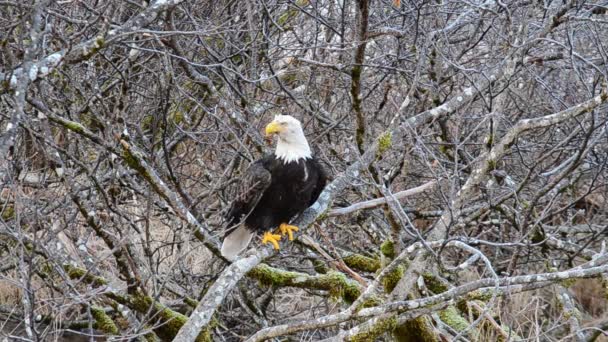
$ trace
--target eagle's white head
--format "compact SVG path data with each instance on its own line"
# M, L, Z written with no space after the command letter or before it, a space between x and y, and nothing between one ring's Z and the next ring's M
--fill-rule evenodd
M306 138L303 131L300 121L289 115L276 115L273 121L267 125L265 131L267 137L272 137L272 135L278 135L278 140L275 152L276 157L283 160L284 163L288 163L294 161L311 158L312 154Z

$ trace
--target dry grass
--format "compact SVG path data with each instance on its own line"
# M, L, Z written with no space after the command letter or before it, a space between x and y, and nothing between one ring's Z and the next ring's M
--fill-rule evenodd
M3 306L10 307L20 306L21 291L19 287L13 283L8 281L4 279L0 279L0 302ZM17 279L17 276L10 276L11 279Z
M584 313L588 314L593 319L604 318L608 318L608 295L600 279L581 279L576 281L574 285L570 288L574 296L580 304Z

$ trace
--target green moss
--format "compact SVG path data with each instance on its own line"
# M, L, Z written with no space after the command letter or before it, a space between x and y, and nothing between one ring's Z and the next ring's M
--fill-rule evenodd
M226 43L223 38L222 40L216 36L207 36L203 38L206 44L212 46L216 47L218 50L222 50L226 47ZM200 51L204 53L204 50Z
M476 300L482 302L488 302L493 296L492 292L490 291L481 291L477 290L477 291L470 292L466 297L467 300ZM458 308L463 312L467 311L466 301L463 300L458 302Z
M286 84L292 86L298 79L297 75L298 76L296 72L292 71L293 72L289 72L282 74L279 78L280 80Z
M376 272L381 266L380 260L368 257L358 254L352 254L343 258L343 260L347 266L359 270L369 272Z
M163 323L166 323L162 327L158 328L163 331L162 334L159 334L160 337L168 337L173 338L179 331L183 325L188 321L186 316L162 306L160 303L156 302L154 305L157 312L161 318Z
M392 143L392 132L388 131L379 137L378 154L380 154L380 155L387 151L391 147Z
M147 342L159 342L161 341L154 333L150 332L144 335L144 340ZM148 325L145 325L146 329L151 329L153 328Z
M396 341L401 342L417 342L421 341L428 342L437 342L441 341L435 332L428 316L421 316L408 321L394 330L394 336Z
M352 303L358 298L361 293L360 289L357 283L348 279L344 274L337 272L330 271L326 276L328 277L324 282L325 286L329 288L330 295L334 298L342 297L347 303Z
M154 116L152 115L145 115L140 122L140 126L142 130L147 131L151 129L154 120Z
M459 332L463 331L469 327L470 323L466 319L462 317L458 310L454 306L450 306L443 310L439 311L439 316L443 322L455 330Z
M95 286L100 286L107 285L107 281L101 277L95 276L90 273L86 270L68 265L64 265L64 269L68 275L72 279L81 279L86 282Z
M348 338L347 341L356 342L362 342L371 341L369 342L377 341L379 337L394 330L397 324L397 321L395 316L388 317L390 318L381 319L369 330Z
M187 322L188 318L184 315L170 309L149 297L140 293L137 293L130 298L131 305L139 312L146 313L151 310L155 317L157 317L162 324L158 324L154 329L155 332L161 339L171 341L177 334L183 325ZM200 342L208 342L212 341L208 326L198 335L195 341Z
M359 80L362 73L362 66L360 65L354 65L351 71L351 77L355 80Z
M118 328L109 316L105 312L102 308L95 306L91 306L91 314L95 320L96 324L95 328L100 330L108 334L113 335L118 335L119 331Z
M11 206L6 206L2 212L1 217L3 221L9 221L15 218L15 213L14 206L10 205Z
M437 294L442 293L448 290L448 289L447 285L443 283L436 277L429 273L424 273L422 276L425 282L425 284L433 293Z
M382 279L382 283L385 289L385 292L390 293L391 293L398 283L402 277L405 271L405 269L402 264L398 266L394 270L390 272Z
M504 338L501 336L499 336L498 340L502 342L503 341L520 341L525 340L514 331L509 327L504 325L501 325L501 328L506 332L509 337L509 339L508 340Z
M65 120L66 121L62 122L63 125L70 130L80 134L84 134L86 132L86 128L81 124L77 122Z
M544 241L545 241L545 236L544 232L537 228L533 233L531 239L532 242L535 243L540 243Z
M87 321L76 321L78 322L73 322L69 323L68 328L73 330L77 330L88 329L90 325L91 324ZM94 321L93 326L94 327L92 328L97 329L96 323Z
M290 8L277 19L277 24L284 28L287 28L287 24L294 18L295 18L298 13L298 9Z
M171 113L170 114L169 119L176 125L178 125L184 121L184 113L181 111L177 110Z
M103 48L105 45L105 39L100 36L95 39L95 43L90 47L90 49L84 51L82 57L83 60L86 60L90 58Z
M329 208L331 207L331 203L329 203L326 210L318 215L317 218L317 222L319 222L328 218L328 216Z
M577 279L573 278L569 279L566 279L562 280L559 282L563 287L568 288L572 286L576 283Z
M381 244L380 249L383 255L391 259L395 258L395 249L394 242L391 240L387 240Z
M354 308L354 312L358 312L363 309L365 308L374 307L382 304L384 299L380 296L373 294L361 302L358 306Z
M271 286L273 285L278 286L284 285L291 282L299 276L301 275L300 273L281 270L271 267L266 264L260 264L249 272L248 275L258 280L262 285Z
M488 170L491 171L495 170L497 166L497 164L495 160L491 159L490 159L487 161L488 165Z
M212 342L213 340L210 329L208 328L206 329L204 329L197 337L196 341L199 342Z
M95 42L95 47L99 49L103 47L104 47L105 43L105 39L104 38L100 36L99 38L98 36Z
M199 302L194 299L189 297L185 297L183 300L185 304L193 308L196 308L198 306Z
M234 55L230 57L230 60L235 64L240 65L242 63L243 59L241 55Z
M325 274L330 271L329 267L327 265L324 261L318 259L314 259L313 261L312 259L313 267L317 273L324 274Z
M105 126L103 122L99 120L97 116L93 115L90 111L86 111L84 112L83 112L79 115L79 119L81 123L84 127L87 127L90 131L94 132L98 132L101 130L105 129Z
M123 145L123 150L122 157L125 162L132 168L138 172L141 177L145 179L155 192L159 194L166 200L170 203L170 199L166 195L164 190L160 186L156 180L148 171L148 170L141 161L144 160L144 156L136 150L131 150L130 145L126 142L121 140L121 144Z
M303 273L287 271L271 267L265 264L260 264L249 272L248 275L253 278L258 280L262 284L268 286L284 286L324 290L328 291L332 298L343 298L345 302L350 303L357 299L361 292L359 284L354 281L349 279L343 274L339 272L330 271L325 274L317 275L313 276Z
M583 318L580 311L579 310L575 308L574 310L562 310L564 315L563 317L567 320L574 316L577 320L581 320Z
M135 170L143 177L148 180L150 180L150 176L147 171L135 156L128 149L124 148L123 150L123 154L122 155L123 159L127 164L129 166ZM149 182L153 185L154 185L154 182Z

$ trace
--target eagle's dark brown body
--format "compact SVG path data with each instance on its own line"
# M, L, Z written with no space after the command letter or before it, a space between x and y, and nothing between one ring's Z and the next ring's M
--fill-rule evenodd
M299 214L315 202L326 184L326 175L315 158L302 159L287 163L273 155L268 155L252 164L246 172L239 186L238 194L227 213L226 220L231 228L226 232L227 236L244 220L245 227L251 231L260 232L276 229L282 223L286 223Z

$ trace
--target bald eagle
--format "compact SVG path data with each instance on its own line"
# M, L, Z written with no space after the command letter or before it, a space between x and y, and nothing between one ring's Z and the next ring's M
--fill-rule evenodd
M293 232L298 231L298 227L289 225L289 221L314 203L318 198L326 183L326 175L318 162L313 156L300 122L291 115L278 115L265 128L266 137L271 138L276 135L278 139L275 152L252 163L240 180L236 196L225 216L228 227L225 234L221 250L222 255L232 261L250 242L253 235L257 232L264 232L262 244L270 243L278 251L281 237L287 235L290 241L293 240Z

